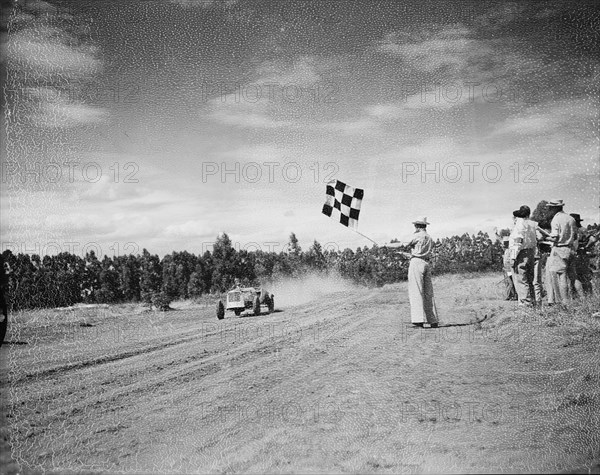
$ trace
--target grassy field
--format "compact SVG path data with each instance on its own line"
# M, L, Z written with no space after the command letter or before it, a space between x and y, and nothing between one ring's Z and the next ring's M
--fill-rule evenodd
M135 304L67 311L47 310L12 314L7 344L2 346L2 473L47 471L164 473L309 472L437 473L442 472L600 472L600 318L592 316L600 310L598 296L562 309L520 311L513 302L501 301L500 275L441 276L433 279L442 326L438 329L413 329L410 323L406 283L370 289L323 283L276 291L276 313L216 320L213 300L173 303L174 311L153 313Z

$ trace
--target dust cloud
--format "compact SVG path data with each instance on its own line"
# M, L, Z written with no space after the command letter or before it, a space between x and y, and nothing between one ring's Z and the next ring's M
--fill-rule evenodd
M285 306L301 305L333 293L354 290L358 288L357 286L339 276L331 275L309 274L298 278L287 278L266 283L264 287L270 293L274 295L276 307Z

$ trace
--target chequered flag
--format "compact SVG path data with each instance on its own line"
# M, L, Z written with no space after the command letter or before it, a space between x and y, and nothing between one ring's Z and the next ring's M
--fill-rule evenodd
M335 180L328 183L326 189L326 202L323 206L322 213L338 221L345 226L355 229L357 228L360 209L364 193L364 189L353 188L338 180Z

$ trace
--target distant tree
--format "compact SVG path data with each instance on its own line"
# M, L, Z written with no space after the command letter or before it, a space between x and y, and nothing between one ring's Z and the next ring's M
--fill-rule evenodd
M141 259L139 255L137 256L129 255L122 257L122 264L120 268L121 275L120 279L121 293L126 301L130 301L137 302L141 300L140 287L140 263Z
M326 268L326 259L324 254L322 248L321 244L316 240L314 240L313 244L305 254L304 256L304 260L307 266L311 269L319 271L324 271Z
M274 266L278 258L277 254L273 252L266 252L259 250L254 253L254 267L253 271L255 276L259 281L264 282L268 280L271 280Z
M198 263L198 259L195 255L185 251L174 254L176 265L175 279L178 290L178 297L182 299L189 299L188 286L191 275L195 270Z
M212 290L219 292L225 291L231 287L235 278L238 274L241 264L238 254L234 248L228 235L224 233L218 237L213 247L213 251L212 255L214 268L212 276Z
M97 293L101 287L100 276L102 269L102 265L96 256L93 250L85 254L85 265L84 274L81 287L84 301L91 302L96 302Z
M194 298L199 298L205 291L205 285L203 277L203 270L201 264L197 264L195 269L190 276L188 284L188 293L189 297Z
M179 297L179 288L177 280L177 265L174 258L175 253L172 255L165 255L161 263L162 271L162 290L171 301Z
M295 234L295 233L292 232L289 238L289 242L288 246L289 250L288 252L293 255L298 256L302 254L302 250L299 244L299 242Z
M85 264L82 258L76 255L67 252L63 252L49 258L50 281L47 285L47 288L53 288L53 306L69 306L82 301L80 283L85 271Z
M213 275L215 267L214 260L212 255L207 249L204 253L201 259L199 259L199 263L202 268L203 292L207 293L211 292Z
M123 296L121 288L120 275L118 267L118 261L105 256L102 262L102 269L100 273L100 288L96 294L96 301L100 303L117 303L123 301Z
M140 286L141 300L147 304L152 304L152 299L153 295L160 293L162 284L162 271L159 258L155 255L152 255L144 248L141 258L140 275Z

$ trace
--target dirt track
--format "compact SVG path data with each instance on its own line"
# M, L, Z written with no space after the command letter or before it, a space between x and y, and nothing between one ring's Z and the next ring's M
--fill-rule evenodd
M163 472L470 472L582 470L600 455L599 332L582 332L576 327L549 327L518 313L511 303L498 300L494 287L497 275L474 278L445 277L434 280L442 323L464 323L489 316L482 325L422 330L410 329L405 285L336 293L306 304L290 306L278 301L276 314L237 318L231 314L218 323L213 307L185 306L166 314L132 312L123 307L70 319L51 311L28 318L19 315L9 334L9 340L29 343L2 346L2 356L11 373L2 381L3 412L8 415L14 460L25 468L53 470Z

